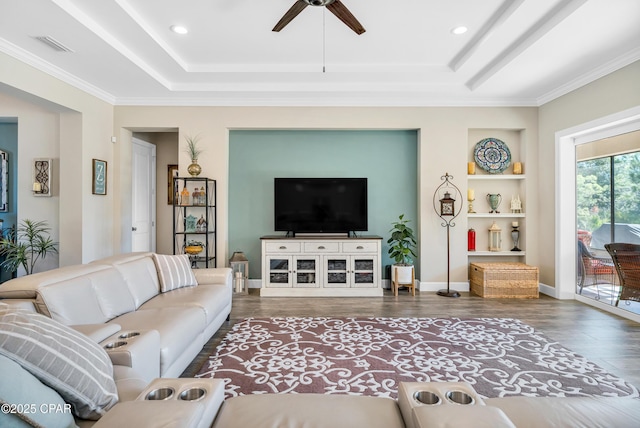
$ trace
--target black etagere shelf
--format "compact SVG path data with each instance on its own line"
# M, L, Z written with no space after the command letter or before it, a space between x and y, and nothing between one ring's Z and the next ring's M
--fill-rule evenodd
M202 268L217 267L216 229L217 225L217 200L216 181L205 177L176 177L174 181L173 206L173 229L174 239L173 254L188 254L193 268ZM200 252L196 252L200 247L202 248Z

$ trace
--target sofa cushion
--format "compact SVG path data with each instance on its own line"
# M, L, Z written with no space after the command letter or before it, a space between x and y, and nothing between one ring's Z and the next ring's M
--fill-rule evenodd
M84 324L80 325L71 325L70 327L82 334L88 337L98 343L102 341L121 330L121 326L117 324Z
M501 409L512 422L519 428L558 427L606 427L627 428L637 427L640 419L640 403L637 398L627 397L536 397L512 396L508 397L484 399L486 404Z
M40 314L14 309L0 303L0 353L19 364L42 382L55 390L71 405L75 415L85 419L98 419L119 400L113 376L113 366L105 350L89 338L64 325Z
M102 266L94 264L88 264L84 265L75 265L63 267L47 271L19 277L6 282L0 285L0 298L27 299L32 299L36 297L36 293L39 288L48 285L62 282L101 270L108 269L109 266Z
M40 287L37 292L38 296L36 300L41 312L66 325L97 324L103 323L124 313L135 310L135 302L119 271L112 267L108 269L93 272L68 280Z
M14 405L3 409L0 413L0 425L4 428L23 428L32 427L35 423L48 428L70 428L76 426L69 406L56 391L45 385L15 362L3 356L0 356L0 405Z
M170 307L184 307L193 306L202 309L205 315L206 323L208 325L222 312L229 303L232 293L230 289L224 285L199 285L197 286L178 289L158 295L153 299L145 303L140 309L148 309Z
M151 401L146 401L124 402L117 405L102 419L95 424L92 428L135 427L189 428L197 428L211 425L206 421L202 421L205 410L205 405L199 402L193 402L173 400Z
M145 302L159 294L160 288L158 277L155 264L150 254L148 255L139 255L136 257L122 257L114 262L113 265L121 274L134 299L136 309Z
M203 311L196 307L167 307L165 308L140 309L134 312L125 314L113 320L112 323L116 323L122 326L123 330L141 331L146 330L157 330L160 334L160 374L164 377L168 368L191 346L195 343L202 348L202 335L205 328L205 316Z
M154 254L153 257L156 267L160 284L160 291L165 292L184 287L197 285L196 279L192 271L188 255L164 255Z
M121 365L114 365L114 376L119 398L119 403L126 401L134 401L147 386L149 382L142 377L137 371L130 367Z
M352 428L357 427L378 428L404 428L405 424L395 400L379 397L343 395L334 395L305 393L306 394L262 394L239 396L226 399L214 424L213 428L296 428L300 427L311 428Z

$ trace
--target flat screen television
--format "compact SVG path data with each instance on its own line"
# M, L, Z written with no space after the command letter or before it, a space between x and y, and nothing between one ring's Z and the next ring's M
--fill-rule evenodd
M345 233L368 230L368 205L367 178L274 178L274 186L275 230L296 233Z

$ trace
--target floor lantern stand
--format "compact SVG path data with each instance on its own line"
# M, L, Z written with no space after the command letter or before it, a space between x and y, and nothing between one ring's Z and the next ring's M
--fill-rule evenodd
M447 239L447 288L439 290L437 294L441 296L450 297L460 297L460 292L450 289L450 229L455 226L455 218L460 214L462 207L461 202L456 207L456 200L461 200L461 192L452 182L453 177L447 173L440 178L444 181L436 190L433 197L433 204L435 212L442 220L441 226L446 227Z

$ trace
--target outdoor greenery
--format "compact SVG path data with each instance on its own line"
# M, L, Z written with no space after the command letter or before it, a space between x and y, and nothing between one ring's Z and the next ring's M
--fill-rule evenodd
M388 252L391 258L395 260L396 264L406 265L410 265L413 263L413 259L416 255L413 250L417 245L414 232L407 224L410 220L404 220L404 214L399 216L398 221L392 223L391 236L386 243L391 244Z
M9 235L0 239L0 255L4 255L5 259L0 266L9 271L16 271L21 265L25 270L27 275L32 274L35 266L40 259L44 259L47 255L57 253L57 243L54 242L49 235L50 229L46 221L33 221L25 218Z
M612 160L613 158L614 213L614 223L621 224L640 224L640 152L631 153L589 160L578 162L577 167L576 187L577 191L577 227L582 230L593 231L605 223L612 223L611 212Z

